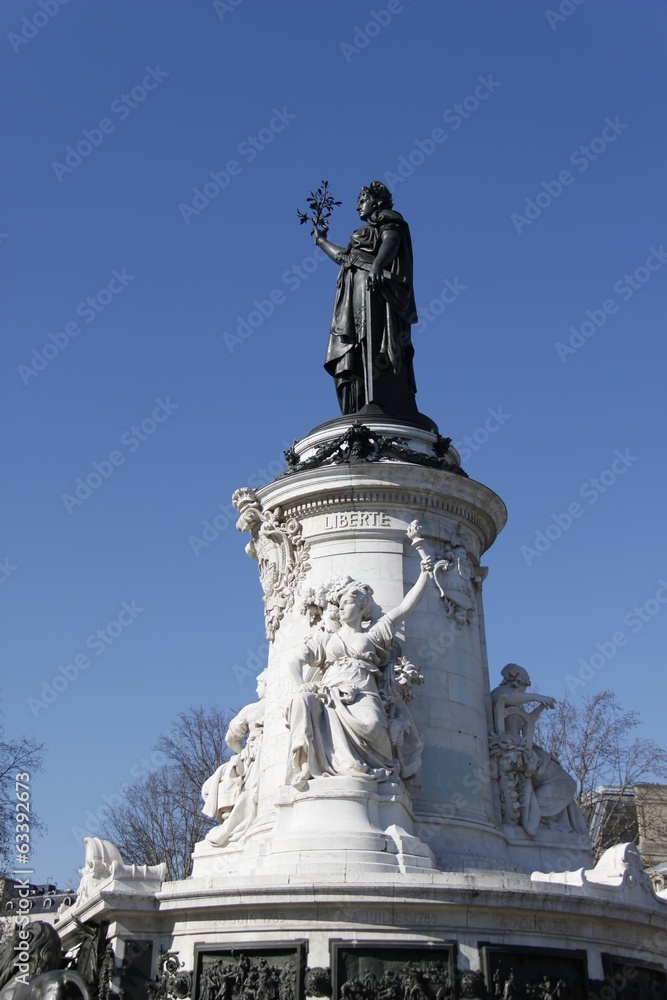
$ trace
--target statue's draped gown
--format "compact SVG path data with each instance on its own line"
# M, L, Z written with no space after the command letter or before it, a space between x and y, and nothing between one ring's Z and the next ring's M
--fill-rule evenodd
M208 832L206 839L216 846L222 847L243 837L256 816L258 787L260 771L260 749L262 741L266 701L260 697L260 701L244 707L230 723L229 730L238 741L246 740L243 749L218 768L204 784L201 792L205 802L202 812L212 819L222 820L221 824Z
M395 629L392 619L386 614L369 631L359 633L354 648L337 633L323 632L309 636L302 649L301 657L303 665L321 671L322 697L307 691L298 692L292 699L289 709L290 747L287 780L294 781L305 762L312 776L337 775L361 776L377 780L412 777L419 765L422 745L410 714L393 682L393 645Z
M504 710L505 743L511 745L517 760L521 761L525 776L521 793L521 824L530 837L536 836L542 819L554 827L586 835L587 828L575 801L577 782L558 762L551 754L533 742L531 714L522 705L508 704ZM494 703L498 692L505 693L503 684L490 694Z
M413 287L413 255L409 228L402 216L393 210L383 209L352 234L339 274L326 358L324 367L334 378L341 411L344 415L358 412L367 402L375 403L391 416L411 418L417 415L411 326L417 319ZM398 234L399 242L395 258L385 266L391 277L383 282L381 288L366 293L368 269L375 259L385 230ZM369 322L367 305L371 312L372 399L367 399Z

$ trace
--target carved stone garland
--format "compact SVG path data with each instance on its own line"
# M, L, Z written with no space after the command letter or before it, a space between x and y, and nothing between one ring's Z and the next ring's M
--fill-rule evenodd
M260 581L264 594L266 636L270 641L274 639L285 613L293 606L295 591L310 567L308 542L302 537L302 526L296 518L285 518L280 507L266 511L252 488L242 488L233 493L232 502L240 514L236 529L250 533L251 540L246 547L247 554L258 562Z
M296 443L284 453L289 468L282 476L323 466L360 462L399 461L445 470L468 478L466 474L457 462L453 461L450 455L451 438L444 438L438 434L433 444L433 451L431 455L410 448L406 438L379 434L360 422L356 422L333 440L317 446L308 458L298 457L295 448Z

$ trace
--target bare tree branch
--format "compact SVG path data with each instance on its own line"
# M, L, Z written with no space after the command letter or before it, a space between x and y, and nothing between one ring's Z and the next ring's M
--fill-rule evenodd
M540 716L535 735L540 745L551 752L577 781L577 801L589 823L594 819L595 789L606 787L603 813L597 813L597 854L617 841L637 839L639 832L633 790L635 785L667 778L667 751L653 740L640 738L637 733L642 721L636 710L624 710L613 691L608 690L592 694L578 711L569 700L558 702L554 710Z
M167 875L170 880L186 878L191 869L191 855L196 843L203 839L212 822L202 815L201 785L231 753L224 740L230 717L216 708L194 707L178 713L168 732L158 739L155 748L164 755L165 763L145 777L136 781L126 790L124 800L108 807L103 836L115 843L128 863L167 864Z

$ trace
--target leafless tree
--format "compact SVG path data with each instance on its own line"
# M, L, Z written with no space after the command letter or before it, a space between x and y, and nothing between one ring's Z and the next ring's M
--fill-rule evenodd
M225 738L231 716L216 708L210 707L206 709L200 706L178 713L174 724L168 733L158 739L155 749L164 755L168 763L179 767L190 782L200 790L202 782L228 757L229 753Z
M5 873L19 867L15 862L15 836L17 796L16 782L17 774L29 773L30 779L21 783L29 785L34 775L42 770L45 751L44 745L31 738L21 737L12 740L4 738L4 733L0 726L0 872ZM33 838L43 826L38 818L30 812L30 834Z
M594 838L597 853L622 840L633 840L638 836L637 813L633 791L636 784L667 779L667 751L654 741L640 737L641 718L636 710L624 710L613 691L606 690L592 695L577 708L568 699L558 702L554 710L542 714L536 730L536 742L548 750L577 781L577 801L589 823L595 820ZM596 790L606 788L602 802Z
M158 739L154 748L164 754L164 763L125 789L123 801L108 807L103 836L116 844L127 863L156 864L166 861L168 878L172 880L186 878L191 869L191 855L195 844L203 839L212 822L202 815L201 786L220 764L229 758L230 752L224 740L230 717L215 707L197 707L178 713L169 731Z

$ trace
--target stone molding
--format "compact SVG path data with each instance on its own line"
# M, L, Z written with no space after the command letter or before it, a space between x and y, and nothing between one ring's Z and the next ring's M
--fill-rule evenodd
M345 487L330 487L327 496L293 501L286 499L283 508L286 516L300 519L338 509L354 509L360 505L377 505L396 508L417 508L423 511L454 517L475 531L481 542L483 552L490 547L504 522L504 517L500 524L481 516L472 506L458 500L445 499L431 491L420 492L400 490L390 485L374 484L372 489L356 488L349 485Z
M613 891L629 902L657 902L667 907L667 899L663 893L656 892L651 879L643 866L638 848L634 843L617 844L603 853L594 868L590 869L581 868L571 871L545 873L537 871L532 873L531 880L535 883L546 883L564 885L593 890L604 889Z

